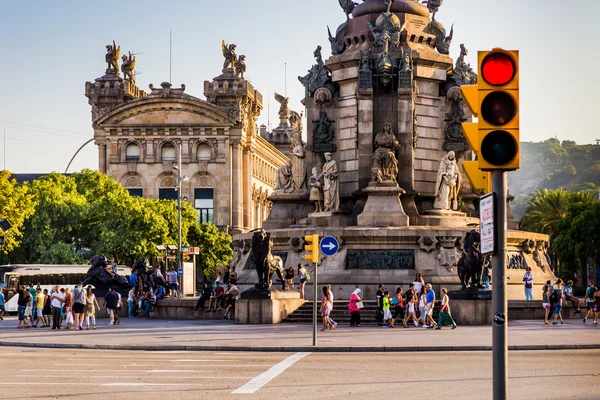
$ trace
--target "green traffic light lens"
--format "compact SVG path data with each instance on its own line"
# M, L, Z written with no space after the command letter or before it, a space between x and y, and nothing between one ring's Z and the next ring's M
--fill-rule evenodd
M506 92L500 91L495 91L488 94L484 99L482 103L480 113L483 119L488 123L495 126L501 126L506 124L513 120L517 113L517 107L515 99L511 95Z
M481 155L484 160L495 166L500 166L508 164L517 156L518 150L518 144L513 136L509 132L501 130L493 131L487 134L482 141L481 146Z

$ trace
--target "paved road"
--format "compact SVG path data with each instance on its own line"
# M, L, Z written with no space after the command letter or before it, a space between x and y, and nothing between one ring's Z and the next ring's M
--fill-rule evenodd
M24 398L125 399L259 399L270 400L293 399L365 399L405 397L410 393L410 399L490 399L492 387L491 354L487 352L449 353L278 353L216 352L158 352L13 348L3 347L0 352L3 362L0 399ZM600 350L570 350L572 351L514 352L509 353L509 399L600 399Z
M98 330L76 331L41 329L16 329L17 321L11 317L0 322L0 344L23 344L32 343L48 345L56 344L61 345L69 344L95 346L156 347L175 346L177 350L208 350L235 349L248 350L256 346L273 350L285 349L289 351L307 350L312 344L312 326L304 324L256 325L237 325L232 321L169 321L163 320L123 319L120 326L107 326L108 320L99 320ZM491 345L491 326L466 326L451 330L436 331L413 327L408 329L398 328L394 329L366 326L355 328L340 325L334 332L319 332L319 347L333 351L347 351L359 348L370 351L391 350L415 350L420 348L431 347L451 349L460 346L470 346L480 350ZM574 320L558 326L544 325L542 321L516 321L509 324L509 346L588 346L600 348L600 327Z

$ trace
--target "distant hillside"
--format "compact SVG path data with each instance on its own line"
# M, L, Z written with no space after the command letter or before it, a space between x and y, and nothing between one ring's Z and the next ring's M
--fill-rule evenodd
M541 143L521 142L521 166L519 170L508 174L508 184L511 195L515 196L515 200L512 204L512 211L518 219L523 215L529 194L540 189L553 189L562 188L572 191L589 191L596 194L600 188L600 145L578 145L572 141L566 141L560 142L556 139L549 139Z

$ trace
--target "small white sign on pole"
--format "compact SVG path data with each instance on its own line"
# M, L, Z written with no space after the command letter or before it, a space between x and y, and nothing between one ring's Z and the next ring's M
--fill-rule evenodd
M480 198L480 236L481 234L480 250L483 255L495 254L496 251L495 240L496 242L494 224L495 219L494 217L495 207L494 194L491 193Z

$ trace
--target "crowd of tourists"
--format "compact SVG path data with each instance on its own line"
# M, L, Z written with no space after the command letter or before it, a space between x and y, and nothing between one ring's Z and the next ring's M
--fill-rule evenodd
M83 330L96 329L96 312L100 310L100 306L93 291L94 287L90 285L76 285L72 288L55 286L49 291L41 288L39 283L36 288L32 285L22 286L18 290L10 289L17 294L18 324L17 329L36 328L41 328ZM121 306L121 295L111 288L102 301L110 318L110 325L119 324L118 311ZM2 303L4 300L0 293Z
M425 282L421 274L417 273L414 282L405 290L401 287L396 288L393 294L385 288L383 284L379 285L376 297L377 302L376 319L379 326L387 328L396 328L397 323L406 328L412 323L415 327L438 329L445 327L456 328L456 324L451 315L447 288L442 288L440 292L440 301L437 301L436 294L431 284ZM335 330L337 324L331 317L334 296L329 285L325 285L322 290L320 313L323 320L322 331L329 330ZM350 326L355 327L361 326L361 316L364 306L361 296L361 289L356 288L350 297L348 307L350 315ZM439 302L438 322L434 320L434 309Z
M206 312L218 312L224 310L224 314L223 319L227 320L231 320L231 315L235 308L236 303L239 298L239 290L236 285L237 277L237 273L235 267L231 267L231 271L228 267L224 275L219 272L215 281L212 286L204 282L200 296L194 309L197 310L202 310L206 308Z
M570 279L565 283L562 279L558 279L554 284L549 279L542 288L541 294L542 306L545 310L544 323L553 325L564 324L563 314L564 306L570 301L575 309L575 314L581 314L580 299L574 295L573 286L574 282ZM593 324L598 325L598 319L600 312L600 292L591 279L585 291L586 316L582 319L585 324L591 315ZM525 296L526 300L530 301L534 300L534 293L533 276L531 268L527 267L523 279Z

